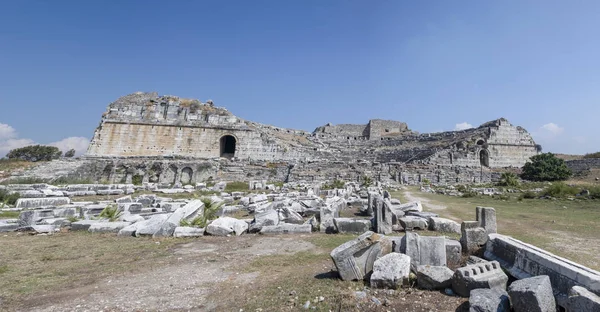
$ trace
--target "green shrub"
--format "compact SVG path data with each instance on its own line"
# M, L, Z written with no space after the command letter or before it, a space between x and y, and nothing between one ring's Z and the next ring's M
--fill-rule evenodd
M563 197L574 196L580 193L580 189L576 187L570 186L566 184L562 183L553 183L553 184L547 187L542 193L542 195L547 196L560 198Z
M138 174L136 174L132 176L132 184L137 185L142 185L143 176Z
M225 188L225 192L247 191L249 190L249 183L247 182L241 182L237 181L239 182L231 182L227 183Z
M429 185L431 182L429 179L425 178L422 180L422 184L427 185Z
M463 193L467 192L468 188L464 185L457 185L456 188L457 191Z
M499 186L516 187L519 185L519 181L517 175L511 172L506 172L502 173L501 178L498 184Z
M558 158L553 153L544 153L533 156L523 167L521 177L524 179L532 181L559 181L568 179L572 174L570 170L562 159Z
M344 181L336 179L330 183L326 183L320 188L324 190L333 189L339 189L344 188L345 184L345 181Z
M180 226L190 226L194 227L203 228L207 226L209 222L217 218L217 213L219 209L225 202L215 202L210 199L211 198L203 197L200 199L204 205L204 211L203 215L197 217L190 221L184 220L180 220Z
M362 182L361 186L366 187L368 187L372 185L373 183L372 178L366 175L362 177Z
M52 146L36 145L28 146L11 150L7 155L7 159L19 159L33 162L42 161L48 161L60 158L63 153L56 147Z
M120 217L122 213L118 208L116 205L110 205L106 207L105 207L98 217L101 218L105 218L112 222L116 221Z
M16 203L17 199L21 198L19 197L21 196L17 193L9 193L9 191L3 189L1 190L0 191L0 202L9 205L14 206Z
M76 184L91 184L95 183L89 178L80 178L74 177L62 176L50 182L53 184L57 185Z
M589 193L590 191L589 197L592 199L600 199L600 186L596 186L589 188Z
M470 198L475 197L479 194L478 193L471 190L466 190L465 192L461 192L463 193L461 197L466 198Z
M583 158L587 159L594 158L600 158L600 152L597 152L593 153L589 153L584 155Z

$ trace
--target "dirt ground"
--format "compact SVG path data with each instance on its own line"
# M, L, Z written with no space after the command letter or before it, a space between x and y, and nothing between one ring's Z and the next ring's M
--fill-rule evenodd
M127 264L124 270L116 269L99 277L91 273L95 270L109 270L94 261L92 270L77 269L75 263L83 260L56 259L58 265L74 268L66 279L53 281L48 288L35 283L52 276L52 271L60 270L49 263L48 256L37 259L28 254L27 271L44 271L42 275L33 275L34 284L26 294L19 290L19 283L16 279L13 286L2 285L0 303L1 311L91 311L301 311L306 304L313 311L463 311L466 299L446 295L441 292L422 291L415 288L385 291L370 291L363 282L344 282L339 279L328 253L336 246L354 236L314 234L281 236L245 235L238 237L204 237L180 243L173 239L154 242L151 238L110 238L123 247L130 243L170 245L164 252L153 249L144 249L145 257L139 258L137 251L114 250L113 258L105 245L99 254L106 259L123 259L130 254L139 260ZM35 244L52 244L70 241L81 241L67 246L73 255L87 252L97 254L94 243L104 244L105 236L76 233L61 233L51 237L5 235L0 238L9 247L27 248L27 240L36 240ZM29 272L20 272L17 274L29 276ZM9 273L0 271L0 278Z

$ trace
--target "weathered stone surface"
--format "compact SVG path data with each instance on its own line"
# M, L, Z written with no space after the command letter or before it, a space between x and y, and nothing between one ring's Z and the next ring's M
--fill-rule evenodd
M434 231L445 233L455 233L460 234L461 232L461 225L458 223L452 220L444 218L434 217L430 217L429 220L429 230Z
M415 202L411 202L399 205L394 206L395 209L397 209L401 210L405 212L413 211L417 211L419 212L423 211L422 205L420 201L413 201Z
M54 206L69 205L71 202L70 198L66 197L50 197L46 198L21 198L17 199L15 206L17 208L21 208L26 209Z
M295 224L279 223L278 225L268 226L263 226L259 234L291 234L310 233L312 232L312 228L310 224Z
M266 211L255 214L254 219L248 230L252 233L259 232L263 226L273 226L279 224L279 215L277 211L272 209Z
M371 230L371 225L372 225L370 220L361 219L345 218L334 218L334 223L338 233L364 233Z
M405 216L398 219L399 224L403 227L405 231L409 231L415 229L426 230L428 227L428 220L420 217L412 216Z
M170 214L156 214L158 215L153 215L150 219L136 223L138 226L137 230L135 233L135 237L144 236L150 236L157 232L165 221L170 217Z
M279 210L279 220L286 223L296 224L300 224L304 223L304 220L300 214L293 210L288 207L284 207Z
M30 230L38 234L51 234L55 232L59 231L60 228L54 225L32 225L28 227L29 229Z
M487 234L497 233L497 229L496 212L494 208L488 207L476 207L476 219L479 223L481 227L482 227L486 230Z
M461 226L461 237L460 241L462 246L463 251L467 251L468 253L472 253L478 250L485 245L488 239L488 234L486 230L480 226L479 221L464 221Z
M180 227L176 227L174 231L173 236L177 238L184 237L199 237L204 235L205 230L204 228L188 227L184 227L178 226Z
M505 290L499 289L485 289L474 289L470 292L469 303L470 307L469 312L510 312L510 300L508 294Z
M416 270L417 267L421 265L440 266L446 266L446 241L445 237L437 237L419 236L417 233L407 232L401 242L403 252L411 258L413 268Z
M446 239L445 244L446 242L446 256L447 266L451 268L457 268L461 266L462 252L462 247L459 241L454 240Z
M204 215L204 203L200 200L194 200L189 202L189 203L173 212L165 222L163 222L159 229L153 234L153 237L167 237L172 236L174 231L180 224L182 220L192 221L195 217Z
M392 245L391 241L379 234L370 231L364 233L357 238L347 242L335 248L330 255L335 265L342 280L361 280L369 273L373 270L373 265L376 259L391 252Z
M80 220L82 221L78 221L71 223L71 230L74 231L87 231L93 223L94 224L99 223L105 221L97 220Z
M142 211L143 205L140 203L135 203L128 202L124 203L120 203L118 204L118 208L120 211L133 213L137 213L141 211Z
M334 205L325 205L320 208L320 232L327 233L335 233L336 229L335 230L335 225L333 219L339 217L339 212Z
M19 228L19 224L17 223L0 223L0 233L5 232L11 232L16 230Z
M524 279L532 276L545 275L549 276L555 295L555 299L559 305L564 306L564 302L570 289L574 286L582 286L594 293L600 294L600 272L591 269L563 258L557 256L547 251L525 243L510 237L498 234L489 234L490 239L487 244L484 257L489 260L497 260L506 271L512 276L518 279Z
M126 214L121 215L120 220L121 221L132 223L143 221L146 219L140 215L136 215L128 213L124 213Z
M469 297L471 290L481 288L498 289L505 290L507 285L508 277L502 270L499 263L496 260L491 262L465 266L456 270L453 277L452 284L452 289L459 295L465 297Z
M205 232L208 234L216 236L225 236L233 234L238 236L244 234L248 229L248 224L244 221L229 217L219 217L208 225Z
M376 233L383 234L390 234L392 231L393 219L393 215L391 209L391 203L389 199L385 199L380 195L374 197L374 229Z
M91 224L89 228L88 229L89 232L94 233L117 233L122 229L127 226L131 224L127 222L118 221L116 222L103 222L95 223Z
M375 261L373 265L373 272L370 279L370 284L372 288L384 288L395 289L404 285L408 285L409 279L411 258L409 256L399 253L392 253L385 255Z
M596 295L585 288L580 286L573 286L570 290L565 305L567 312L600 312L600 296Z
M515 312L556 312L556 305L549 276L542 275L514 281L509 287L508 292Z
M419 265L417 268L417 279L418 287L429 290L435 290L444 289L450 287L452 283L452 279L454 272L446 266L441 266Z
M140 224L143 224L140 222L136 222L138 223L133 223L119 230L120 231L116 234L119 236L123 236L126 237L135 236L136 231L137 231Z
M439 217L439 215L435 213L431 212L419 211L409 211L405 213L408 216L413 216L420 217L425 219L429 219L433 217Z

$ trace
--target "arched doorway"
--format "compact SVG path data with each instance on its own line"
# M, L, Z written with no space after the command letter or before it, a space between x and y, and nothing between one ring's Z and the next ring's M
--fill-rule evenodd
M235 157L236 143L236 138L230 135L226 135L220 138L220 157L231 158Z
M481 150L479 154L480 160L480 162L481 166L489 167L489 154L487 150Z

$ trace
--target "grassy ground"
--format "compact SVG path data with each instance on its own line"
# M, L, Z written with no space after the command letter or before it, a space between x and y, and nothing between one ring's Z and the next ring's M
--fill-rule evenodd
M23 298L41 295L50 290L73 288L94 283L103 278L110 276L133 272L141 268L155 267L165 263L170 255L169 249L177 243L183 243L189 240L178 240L170 239L160 240L143 238L139 239L130 239L118 237L113 234L102 235L92 234L85 232L73 232L46 236L31 236L26 234L10 233L0 238L2 249L0 253L0 296L7 306L17 306Z
M597 255L600 250L600 200L564 200L530 199L518 200L516 195L504 200L497 199L487 196L481 196L470 198L465 198L420 192L415 188L411 188L407 191L411 194L426 199L423 203L425 210L429 210L427 205L447 206L445 210L437 211L441 216L458 220L475 220L475 206L495 207L497 213L498 233L509 235L526 242L540 247L562 256L596 269L600 269L600 264ZM406 200L407 194L400 191L391 194Z

